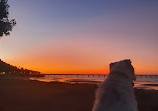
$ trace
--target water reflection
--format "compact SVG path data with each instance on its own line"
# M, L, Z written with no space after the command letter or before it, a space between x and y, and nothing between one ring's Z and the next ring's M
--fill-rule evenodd
M32 80L36 80L44 82L60 82L73 83L71 84L77 83L81 83L79 84L83 83L94 84L99 84L103 82L107 77L107 75L45 75L45 77L35 78L29 78ZM158 90L158 76L137 76L137 79L135 83L134 87L144 89L151 89Z

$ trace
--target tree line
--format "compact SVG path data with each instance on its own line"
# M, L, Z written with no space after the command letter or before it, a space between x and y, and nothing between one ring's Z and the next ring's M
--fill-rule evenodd
M0 74L4 75L2 74L7 75L12 75L27 76L32 76L40 74L40 72L38 71L29 70L25 68L21 67L17 67L9 64L5 62L0 59Z

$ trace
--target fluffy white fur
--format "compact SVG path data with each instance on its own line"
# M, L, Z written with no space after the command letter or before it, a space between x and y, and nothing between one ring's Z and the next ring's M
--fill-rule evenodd
M96 94L96 98L92 111L138 111L137 109L137 105L133 89L133 80L137 79L136 78L134 73L134 69L132 65L130 60L125 60L121 61L113 63L110 64L110 73L108 77L102 84L99 88Z

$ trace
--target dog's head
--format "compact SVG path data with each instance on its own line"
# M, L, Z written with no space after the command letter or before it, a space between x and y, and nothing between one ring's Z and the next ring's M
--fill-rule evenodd
M136 77L134 73L134 69L132 65L131 66L131 62L130 59L125 59L125 60L113 63L110 64L110 74L120 74L124 76L126 78L132 81L137 79L136 78Z

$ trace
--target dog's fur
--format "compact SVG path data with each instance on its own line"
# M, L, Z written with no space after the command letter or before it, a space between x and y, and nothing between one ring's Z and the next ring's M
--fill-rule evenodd
M126 59L126 60L121 61L113 63L110 64L110 73L108 77L102 84L99 88L96 94L96 98L92 111L138 111L137 109L137 105L133 89L133 80L137 79L134 73L134 69L132 65L131 66L131 61Z

